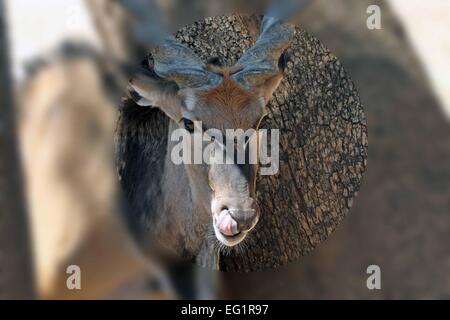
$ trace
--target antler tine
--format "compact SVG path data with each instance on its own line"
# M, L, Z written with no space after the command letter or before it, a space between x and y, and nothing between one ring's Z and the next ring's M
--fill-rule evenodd
M163 78L175 81L180 88L203 88L212 87L219 84L222 79L219 75L211 72L207 70L205 65L201 59L188 47L178 42L175 38L171 36L166 39L163 43L155 48L152 52L154 60L154 69L157 74Z
M278 64L280 58L285 49L289 46L295 31L294 27L288 24L283 24L282 21L276 18L265 16L262 22L261 29L261 33L259 38L253 47L252 47L239 59L238 64L242 66L243 70L233 75L234 79L245 86L250 87L262 84L264 81L280 72Z

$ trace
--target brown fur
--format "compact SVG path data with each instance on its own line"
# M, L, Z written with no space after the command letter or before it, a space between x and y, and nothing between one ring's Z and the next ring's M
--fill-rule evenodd
M256 89L246 89L241 86L235 81L231 78L231 74L237 71L236 66L231 68L223 68L217 71L224 75L224 80L217 86L202 93L200 96L202 100L207 102L212 103L220 107L227 108L232 108L238 112L242 109L249 104L250 99L256 95L257 95Z

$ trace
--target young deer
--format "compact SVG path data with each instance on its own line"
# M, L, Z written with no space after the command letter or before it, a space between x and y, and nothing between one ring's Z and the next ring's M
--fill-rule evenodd
M261 121L266 114L266 105L282 79L284 66L284 51L289 46L295 30L293 26L285 24L277 19L266 16L262 21L261 34L255 45L245 52L233 67L222 67L211 64L206 64L189 48L170 37L152 51L154 62L154 73L147 72L134 76L129 83L129 95L136 104L142 107L159 108L170 119L168 137L176 130L182 128L194 135L197 130L205 129L214 130L224 134L227 129L258 130ZM174 164L170 157L174 142L169 139L160 186L160 192L156 192L151 205L153 212L138 212L139 219L144 219L152 238L184 255L196 257L204 245L209 231L213 231L221 247L232 247L242 242L258 222L260 211L255 197L257 164L251 163L223 163L214 160L227 148L225 141L217 139L210 142L222 147L216 148L206 163L178 165ZM198 128L200 122L204 128Z

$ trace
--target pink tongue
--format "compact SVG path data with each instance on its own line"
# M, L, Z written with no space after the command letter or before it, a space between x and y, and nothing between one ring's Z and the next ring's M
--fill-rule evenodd
M232 236L237 234L238 232L237 227L237 223L231 216L228 211L229 210L222 210L220 214L217 219L217 226L221 233L228 236Z

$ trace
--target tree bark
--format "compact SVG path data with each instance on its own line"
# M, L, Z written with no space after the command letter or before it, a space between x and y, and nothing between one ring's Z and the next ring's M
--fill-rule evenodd
M6 25L6 17L4 2L0 1L0 54L0 175L0 299L25 299L33 297L33 284L31 272L31 253L29 248L28 221L26 214L20 161L18 153L15 123L12 79L10 73L10 67Z

